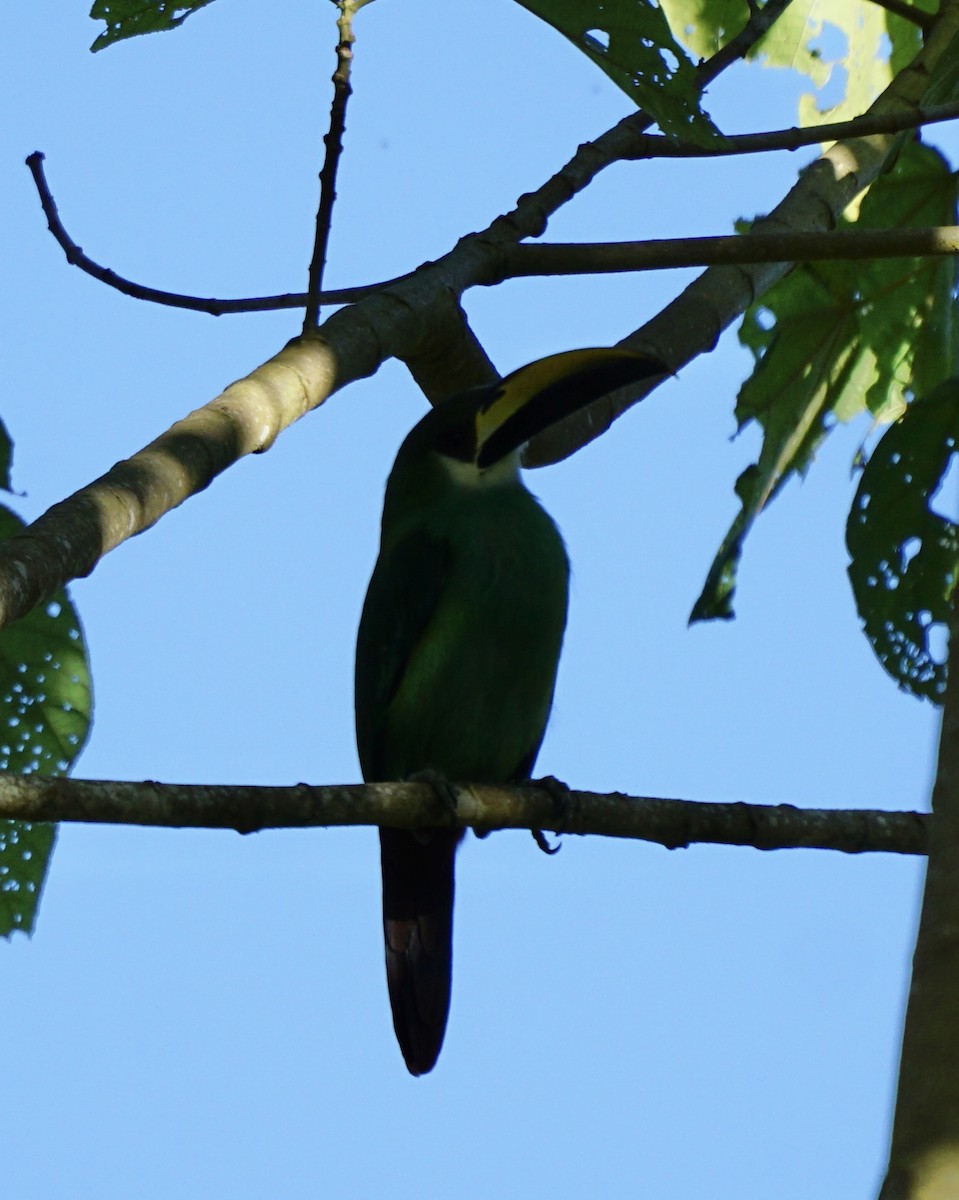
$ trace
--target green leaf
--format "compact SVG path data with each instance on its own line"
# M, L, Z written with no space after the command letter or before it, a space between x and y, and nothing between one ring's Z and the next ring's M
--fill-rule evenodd
M731 617L736 571L744 541L757 515L793 473L805 474L819 445L834 425L868 409L875 421L885 423L899 416L914 393L925 393L954 372L959 349L953 297L957 278L954 258L900 258L865 262L845 261L811 263L797 267L745 314L739 337L756 357L754 372L740 390L736 411L740 429L753 420L763 425L764 437L759 459L736 483L742 508L720 547L690 618L694 621ZM943 157L927 147L912 145L901 154L896 166L873 185L861 205L858 225L872 228L956 224L956 182Z
M848 571L863 628L882 666L902 688L940 704L946 688L945 650L951 598L959 572L959 527L932 507L956 449L959 436L959 378L954 377L935 388L927 397L913 402L906 411L884 434L865 468L847 522L846 541L851 560Z
M14 773L64 775L81 751L89 732L92 714L92 690L87 653L78 617L64 591L0 632L0 770ZM16 929L32 933L39 898L55 836L55 826L2 819L0 823L0 935L7 937ZM23 523L10 511L0 505L0 541L23 529Z
M890 67L894 76L911 63L922 46L922 33L919 26L901 16L887 11L886 16L887 31L891 42ZM938 9L938 0L921 0L909 6L920 12L930 15ZM927 104L931 102L924 96L922 103Z
M8 939L16 929L28 934L33 933L39 901L56 838L56 825L0 819L0 933Z
M522 6L558 30L600 67L639 107L652 116L664 134L708 145L721 135L701 108L694 65L674 37L663 10L651 0L517 0Z
M749 18L750 10L746 0L663 0L662 8L677 39L697 59L709 59L743 29Z
M97 37L91 48L95 52L121 40L139 35L172 29L180 25L194 12L212 2L212 0L137 0L94 0L90 13L92 19L106 21L107 29Z
M941 55L921 99L922 105L927 106L952 102L959 96L959 32L950 41L950 45Z

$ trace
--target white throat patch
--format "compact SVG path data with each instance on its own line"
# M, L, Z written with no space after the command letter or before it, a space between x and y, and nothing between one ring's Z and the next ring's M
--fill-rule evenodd
M460 486L475 488L495 487L515 482L519 478L521 450L517 450L482 471L473 463L450 458L444 455L441 458L445 469L453 481Z

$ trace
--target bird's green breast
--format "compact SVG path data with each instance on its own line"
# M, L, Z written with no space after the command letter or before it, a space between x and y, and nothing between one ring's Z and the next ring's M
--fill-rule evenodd
M369 779L403 778L423 769L436 770L451 780L500 782L528 775L542 738L550 710L566 617L569 567L562 540L552 520L518 480L492 487L440 487L432 501L384 520L383 548L370 584L360 628L356 693L358 741L364 776Z

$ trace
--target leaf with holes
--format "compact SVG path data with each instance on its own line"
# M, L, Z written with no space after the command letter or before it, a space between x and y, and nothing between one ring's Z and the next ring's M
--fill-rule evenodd
M655 120L664 134L703 144L713 144L721 135L701 107L695 67L673 35L663 10L651 0L519 0L522 6L555 28L600 67L634 102Z
M95 52L121 40L139 35L172 29L182 24L194 12L212 2L212 0L121 0L94 0L90 14L91 19L106 21L107 29L97 37L91 48Z
M89 732L92 713L92 689L86 649L78 617L64 591L0 632L0 770L24 774L60 775L66 773L81 751ZM55 833L54 826L5 820L0 821L0 935L7 937L16 929L31 933ZM0 541L22 530L24 524L9 510L0 506Z
M959 354L959 336L952 299L958 275L954 258L899 258L867 261L816 262L798 266L746 313L738 336L756 357L754 372L739 391L736 413L740 429L753 420L764 427L760 458L739 479L736 488L742 507L715 557L691 616L692 621L731 617L737 567L745 539L759 513L794 473L805 474L818 447L832 428L866 410L881 424L898 417L914 393L924 394L952 373ZM902 153L894 169L877 180L861 204L858 226L874 228L956 224L956 180L941 154L919 144Z
M848 571L863 628L881 664L901 687L940 704L946 688L945 644L952 596L959 571L959 527L932 507L959 441L959 378L953 378L937 386L927 397L913 402L904 414L885 433L865 467L847 522L846 541L851 560Z

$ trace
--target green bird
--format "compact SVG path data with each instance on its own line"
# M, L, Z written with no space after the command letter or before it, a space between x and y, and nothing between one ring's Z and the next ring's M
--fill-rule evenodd
M560 531L520 479L520 453L530 437L603 395L632 382L669 372L663 363L648 356L603 347L561 353L526 365L497 383L454 395L429 412L404 439L386 486L379 557L372 574L358 631L355 680L356 736L362 772L366 781L404 780L423 772L457 782L510 783L529 779L548 721L567 616L569 564ZM465 831L441 828L412 831L383 828L380 833L386 966L394 1029L409 1072L420 1076L433 1068L443 1041L450 1002L455 851Z

